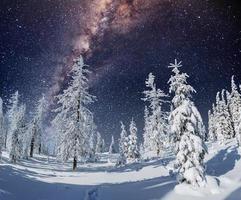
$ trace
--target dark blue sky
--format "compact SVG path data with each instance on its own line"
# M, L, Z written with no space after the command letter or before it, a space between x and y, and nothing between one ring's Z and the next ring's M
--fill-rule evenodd
M137 19L141 21L133 28L123 33L114 32L108 29L103 32L101 38L92 38L92 52L86 59L86 63L90 65L94 77L91 84L91 91L99 99L91 108L95 114L97 126L102 134L108 136L112 134L119 135L119 121L129 122L132 116L136 119L139 129L143 129L143 115L144 105L141 100L142 92L145 88L144 82L149 72L153 72L156 76L157 85L167 93L168 89L167 82L172 72L166 66L176 58L183 61L183 70L190 75L189 81L197 91L193 99L206 122L207 112L215 98L216 92L224 88L229 89L231 75L234 74L238 83L241 78L241 4L238 0L222 1L200 1L196 0L178 1L155 0L161 2L145 20ZM83 1L72 0L68 1L60 0L28 0L24 1L14 0L2 0L0 5L0 95L6 100L13 91L18 90L22 96L22 101L26 102L30 110L43 92L47 94L54 81L54 74L61 64L61 60L72 53L72 41L76 34L85 27L78 22L85 22L81 24L88 24L88 19L82 19L80 14L84 8L88 14L88 9ZM140 10L140 12L150 12L150 10ZM65 83L60 87L66 87Z

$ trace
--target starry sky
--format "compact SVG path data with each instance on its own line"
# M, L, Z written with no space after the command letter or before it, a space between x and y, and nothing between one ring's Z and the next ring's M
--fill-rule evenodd
M90 92L98 97L98 101L90 107L94 113L96 123L101 134L109 138L112 133L118 137L120 130L120 119L127 125L133 116L136 121L141 134L143 127L143 120L144 104L141 99L145 88L145 80L149 72L153 72L156 77L157 86L168 93L168 87L167 82L171 74L168 64L176 59L184 61L182 70L190 75L189 83L198 91L192 98L207 123L207 112L215 98L216 92L224 88L229 89L231 77L234 73L237 83L241 83L241 31L241 2L237 0L141 0L22 0L1 0L0 5L0 95L6 101L14 91L19 90L22 102L27 104L29 113L43 93L50 99L68 85L67 73L71 69L72 59L81 53L92 72L90 79Z

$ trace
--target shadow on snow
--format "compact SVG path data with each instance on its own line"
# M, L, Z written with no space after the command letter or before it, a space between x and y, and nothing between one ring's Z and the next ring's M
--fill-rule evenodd
M238 161L240 159L240 155L238 153L237 148L233 148L229 147L228 148L220 150L213 158L208 161L206 165L207 167L207 174L216 176L220 176L225 174L229 171L230 171L234 168L236 161Z
M33 177L39 177L37 173L26 170L20 170L8 165L3 165L5 166L1 166L0 175L0 200L17 200L21 199L28 200L64 200L68 199L75 200L75 199L82 200L121 200L125 199L128 200L132 200L139 199L137 200L155 199L159 199L166 195L166 194L176 186L176 182L173 178L168 176L134 182L130 182L119 184L104 184L96 186L84 185L76 185L60 183L50 183L42 182ZM89 195L89 198L85 198L87 193Z

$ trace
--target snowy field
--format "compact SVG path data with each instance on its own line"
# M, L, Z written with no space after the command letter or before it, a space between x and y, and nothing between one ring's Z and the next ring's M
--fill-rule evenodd
M151 199L180 200L191 200L195 199L216 200L222 199L229 200L241 200L241 167L240 152L234 141L229 141L226 145L222 146L216 144L208 145L209 149L209 153L206 159L206 163L208 178L208 187L197 190L183 184L177 186L175 175L170 174L173 164L173 158L171 157L159 160L158 159L144 162L141 164L134 164L123 167L117 168L115 166L117 155L102 154L99 163L87 164L80 165L77 172L71 172L71 163L64 164L56 162L55 158L51 157L39 156L28 161L23 160L16 165L13 165L8 162L8 155L4 152L0 167L0 199L3 200L101 200L144 200Z

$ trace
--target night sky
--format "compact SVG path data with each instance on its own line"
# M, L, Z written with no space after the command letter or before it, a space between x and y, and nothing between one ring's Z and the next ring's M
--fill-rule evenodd
M51 101L53 96L65 88L68 79L66 75L71 67L71 60L80 53L85 56L85 61L93 72L90 79L91 93L97 96L98 101L90 107L95 115L95 120L100 132L108 138L112 133L118 137L120 130L119 120L129 123L133 116L140 130L143 128L143 120L144 104L141 99L143 96L142 92L145 88L145 80L149 72L153 72L156 77L157 86L168 93L167 82L172 72L166 66L176 58L183 61L182 71L188 73L190 77L189 82L198 92L192 97L206 122L207 120L207 112L215 98L216 92L224 88L229 89L231 77L234 73L236 82L241 83L241 31L241 2L232 0L146 0L29 0L0 0L0 95L5 101L13 91L19 90L22 102L26 103L30 112L43 92Z

